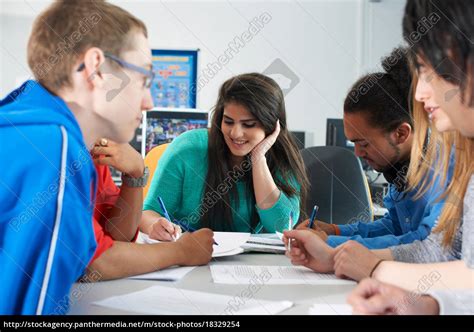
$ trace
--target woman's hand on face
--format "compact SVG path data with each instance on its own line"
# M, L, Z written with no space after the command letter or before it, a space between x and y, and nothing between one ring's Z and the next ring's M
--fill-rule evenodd
M278 119L276 125L274 132L268 136L253 149L251 153L252 163L256 163L260 160L264 159L266 154L270 149L276 141L277 138L280 132L280 124Z

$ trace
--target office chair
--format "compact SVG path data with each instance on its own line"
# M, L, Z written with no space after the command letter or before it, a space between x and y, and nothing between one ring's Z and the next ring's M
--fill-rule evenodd
M360 161L352 151L341 147L331 146L319 146L315 147L311 147L301 150L310 186L306 202L306 212L309 217L314 205L318 205L319 209L317 219L328 223L341 224L345 224L360 220L368 222L373 221L373 211L370 192L367 180L362 168Z
M168 147L169 143L165 143L167 144L162 144L155 147L146 154L144 161L145 165L149 168L149 173L150 173L148 182L143 191L143 198L144 200L146 196L150 186L155 171L159 160L166 149Z

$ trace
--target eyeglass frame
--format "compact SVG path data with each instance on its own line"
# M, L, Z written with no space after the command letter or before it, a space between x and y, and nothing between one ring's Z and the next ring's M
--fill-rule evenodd
M145 76L146 78L144 85L145 88L149 89L155 77L155 72L151 69L146 69L142 67L133 64L119 58L107 52L104 52L104 56L118 63L121 67L126 68L139 73ZM83 63L78 67L77 72L83 71L85 67L85 63Z

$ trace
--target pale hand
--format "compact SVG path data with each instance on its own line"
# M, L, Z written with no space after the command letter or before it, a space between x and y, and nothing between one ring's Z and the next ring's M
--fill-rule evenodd
M286 256L290 258L293 265L302 265L320 273L331 273L333 270L333 261L334 249L329 246L315 234L308 230L294 230L290 231L285 231L283 239L284 242L287 246L290 239L292 240L291 245L291 250L286 252Z
M149 238L161 241L172 241L176 239L180 238L182 231L179 225L172 223L165 218L160 216L157 221L150 226L148 230L148 234Z
M342 244L335 249L336 253L334 257L334 270L337 277L344 278L349 278L358 281L363 279L369 277L374 267L381 259L360 243L352 240Z
M439 314L439 305L435 299L427 295L414 294L398 287L380 282L374 279L364 279L359 284L351 293L346 300L352 306L354 314L362 314L377 315L386 314L391 315L395 314L400 315L434 315Z

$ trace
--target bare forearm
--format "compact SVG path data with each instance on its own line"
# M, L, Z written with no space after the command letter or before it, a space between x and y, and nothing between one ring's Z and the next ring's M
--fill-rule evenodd
M370 250L381 259L388 261L393 261L393 258L390 250L388 249L379 249L375 250Z
M181 264L181 251L177 249L176 243L139 244L127 242L116 241L112 247L107 250L93 262L87 269L87 274L100 275L100 280L108 280L128 277L134 275L142 274L151 272L166 268L170 266Z
M122 185L120 192L120 196L111 210L109 217L109 221L107 224L107 230L116 241L131 241L135 235L141 219L143 198L143 188L133 188Z
M260 209L267 209L272 207L278 200L280 195L280 191L276 185L269 169L265 158L262 158L252 165L252 169L253 183L256 201L257 204Z
M411 291L423 291L438 289L474 289L474 270L467 268L463 261L458 261L424 264L413 264L398 262L382 262L374 272L373 276L377 279L384 282L396 285Z

